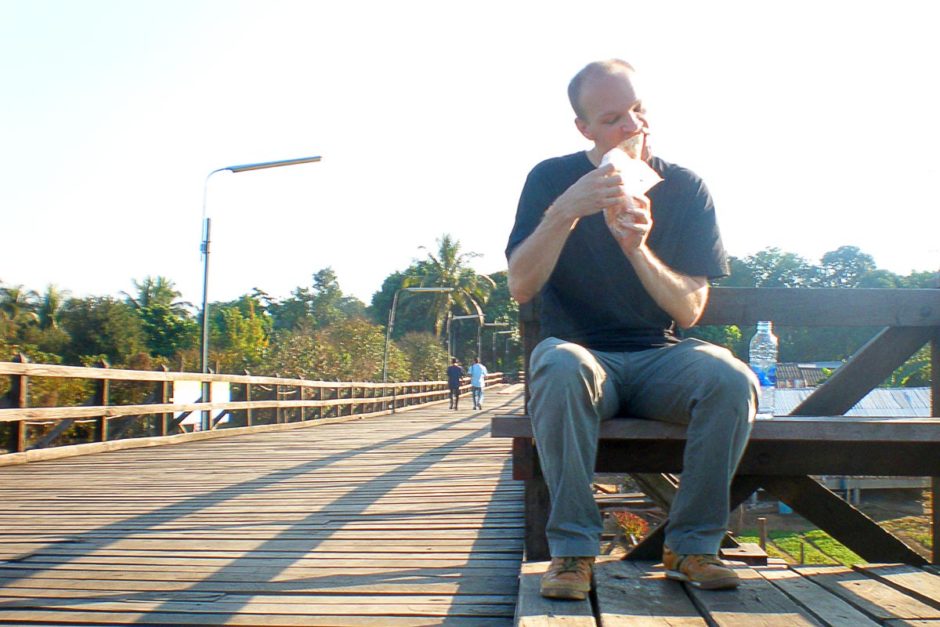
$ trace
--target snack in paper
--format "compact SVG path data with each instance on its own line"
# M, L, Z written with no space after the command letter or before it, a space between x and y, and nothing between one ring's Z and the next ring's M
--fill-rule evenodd
M639 157L642 151L643 138L642 134L638 134L628 140L624 148L617 147L612 149L603 155L601 165L612 163L620 174L624 191L630 204L630 198L644 196L650 188L662 180L661 176ZM617 211L617 215L609 216L609 209L604 209L605 216L610 227L620 236L626 235L633 222L632 216L622 211ZM633 158L624 150L630 150L638 156Z

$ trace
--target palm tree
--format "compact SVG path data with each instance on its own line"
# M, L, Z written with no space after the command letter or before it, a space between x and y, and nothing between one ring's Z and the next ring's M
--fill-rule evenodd
M428 252L427 258L412 267L412 272L403 280L402 287L453 287L453 292L437 294L431 308L435 334L440 337L449 313L455 310L460 313L483 316L481 305L486 303L492 290L495 286L495 282L487 276L478 274L468 266L468 261L481 255L473 252L462 253L460 243L448 234L444 234L438 241L438 249L436 254Z
M35 323L39 320L35 310L36 292L26 289L21 285L0 288L0 327L4 334L11 337L15 335L21 324Z
M122 292L126 298L127 302L137 310L141 310L156 305L165 305L175 316L185 316L187 307L191 307L191 303L176 300L181 294L175 287L174 282L162 276L155 277L147 276L140 282L132 280L137 293L136 297L126 292Z
M60 289L53 284L49 284L41 298L38 305L38 321L41 329L57 329L59 325L59 316L68 292Z

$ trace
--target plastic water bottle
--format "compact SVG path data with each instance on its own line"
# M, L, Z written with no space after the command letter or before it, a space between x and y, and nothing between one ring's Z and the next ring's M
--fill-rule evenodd
M760 384L760 394L758 410L758 418L771 418L774 413L774 399L776 383L776 370L778 351L778 340L772 330L772 321L760 321L757 325L757 331L751 339L749 346L749 365L758 377Z

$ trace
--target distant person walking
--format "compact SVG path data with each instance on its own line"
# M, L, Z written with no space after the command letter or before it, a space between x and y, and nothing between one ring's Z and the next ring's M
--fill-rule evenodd
M480 361L478 356L469 369L469 373L471 381L471 386L473 405L473 409L477 410L481 410L484 396L484 390L486 377L488 373L487 369Z
M465 375L463 368L459 365L458 361L455 357L452 361L452 365L447 368L447 376L449 391L450 409L457 410L459 401L461 380Z

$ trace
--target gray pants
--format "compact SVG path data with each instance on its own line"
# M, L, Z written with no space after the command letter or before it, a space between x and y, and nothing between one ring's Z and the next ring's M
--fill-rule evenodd
M725 349L694 338L668 347L628 353L595 351L553 337L538 343L531 356L530 409L539 456L552 503L546 531L552 557L597 555L602 521L591 490L600 422L619 414L689 425L680 485L670 511L665 543L679 554L716 554L728 525L731 480L747 442L756 409L758 384L750 368Z

